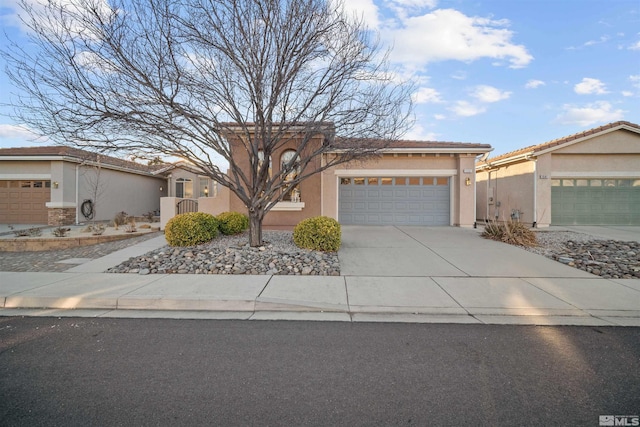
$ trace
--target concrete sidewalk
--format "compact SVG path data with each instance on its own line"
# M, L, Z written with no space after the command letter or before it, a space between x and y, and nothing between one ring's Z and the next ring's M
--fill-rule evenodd
M0 272L0 315L193 318L222 319L361 321L405 322L620 326L640 326L640 280L607 280L555 262L518 248L479 238L476 231L453 228L395 227L368 227L365 233L357 227L344 227L343 246L339 253L343 276L158 275L110 274L100 272L127 259L165 245L164 237L156 238L75 267L63 273L22 273Z

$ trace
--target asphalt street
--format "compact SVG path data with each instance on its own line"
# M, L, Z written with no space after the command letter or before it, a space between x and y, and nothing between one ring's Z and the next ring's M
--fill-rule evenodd
M260 322L152 319L0 318L0 425L6 426L253 425L289 426L300 425L390 426L395 425L572 425L597 426L601 415L637 415L640 411L640 328L460 325L303 322Z

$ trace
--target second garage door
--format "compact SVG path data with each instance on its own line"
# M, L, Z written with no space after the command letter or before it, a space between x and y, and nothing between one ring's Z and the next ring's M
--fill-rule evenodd
M339 187L339 220L341 224L350 225L423 225L427 226L442 225L450 225L450 181L448 177L358 177L340 178Z
M599 179L552 179L551 198L551 219L552 225L640 225L640 179Z

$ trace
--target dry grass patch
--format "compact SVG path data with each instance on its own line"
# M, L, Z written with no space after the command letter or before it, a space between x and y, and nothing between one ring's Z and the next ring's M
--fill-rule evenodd
M486 224L482 236L486 238L514 245L529 247L538 245L536 234L523 223L510 221L505 223L491 222Z

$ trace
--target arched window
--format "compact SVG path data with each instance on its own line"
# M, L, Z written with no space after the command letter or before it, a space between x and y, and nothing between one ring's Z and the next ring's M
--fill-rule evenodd
M285 183L292 181L296 178L301 171L297 159L297 155L295 150L288 150L283 152L280 159L280 163L281 171L287 170L289 171L284 178ZM282 190L286 192L283 198L284 201L299 202L301 201L299 185L295 185L294 187L288 189L286 188Z
M180 198L193 198L193 183L191 179L185 178L176 178L175 188L176 192L175 197Z

